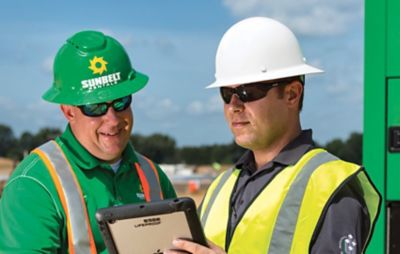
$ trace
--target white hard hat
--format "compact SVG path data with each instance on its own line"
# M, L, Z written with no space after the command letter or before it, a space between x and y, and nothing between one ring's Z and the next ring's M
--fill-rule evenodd
M220 87L263 81L273 80L282 78L322 72L322 70L306 64L298 42L293 32L284 25L272 19L264 17L253 17L242 20L231 27L223 36L218 47L216 57L216 71L215 76L216 80L206 88Z

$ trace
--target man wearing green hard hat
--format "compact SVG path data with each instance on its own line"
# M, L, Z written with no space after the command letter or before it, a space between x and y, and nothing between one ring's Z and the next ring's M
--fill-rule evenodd
M54 80L52 86L44 93L43 100L59 104L62 112L68 122L65 132L61 136L34 149L17 167L5 187L0 203L0 253L107 253L95 217L97 209L118 205L141 202L147 202L177 197L173 186L158 165L134 150L129 141L133 124L133 115L131 107L132 95L142 89L148 81L147 76L133 69L129 57L120 43L111 37L95 31L82 31L70 37L57 53L54 63Z

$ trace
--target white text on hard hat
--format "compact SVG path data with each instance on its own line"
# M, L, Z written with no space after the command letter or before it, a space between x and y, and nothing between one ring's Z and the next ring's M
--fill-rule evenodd
M120 72L116 72L111 74L95 78L86 80L84 80L81 82L83 90L84 89L89 89L89 91L99 88L100 88L117 84L120 79L121 79L120 74Z

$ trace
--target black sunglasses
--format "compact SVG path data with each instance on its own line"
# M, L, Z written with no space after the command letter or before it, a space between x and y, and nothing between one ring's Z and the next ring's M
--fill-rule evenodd
M262 82L250 83L244 84L234 88L226 87L220 87L220 93L223 100L227 104L229 104L231 100L233 95L236 94L240 100L245 103L255 101L265 97L270 89L281 85L285 85L290 83L294 80L285 80L283 81L279 81L271 83Z
M106 102L103 103L89 104L78 106L78 107L84 115L91 117L96 117L105 115L110 107L112 107L116 112L120 112L123 111L129 107L131 103L132 99L131 95L130 95L120 98L119 98L108 103Z

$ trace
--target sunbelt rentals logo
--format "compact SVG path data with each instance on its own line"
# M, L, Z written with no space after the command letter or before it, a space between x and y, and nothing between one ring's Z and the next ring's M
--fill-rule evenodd
M97 77L91 79L83 80L81 81L82 87L83 89L87 89L90 91L100 88L101 88L114 85L118 83L121 79L120 72L116 72L114 73ZM93 75L101 75L105 72L107 72L107 66L108 62L103 58L105 57L100 57L94 56L93 59L89 60L89 64L88 68L92 71Z
M107 69L106 65L109 64L101 57L94 56L94 57L91 61L90 59L90 63L89 70L90 68L93 72L93 74L98 74L102 75L103 72L108 70Z

